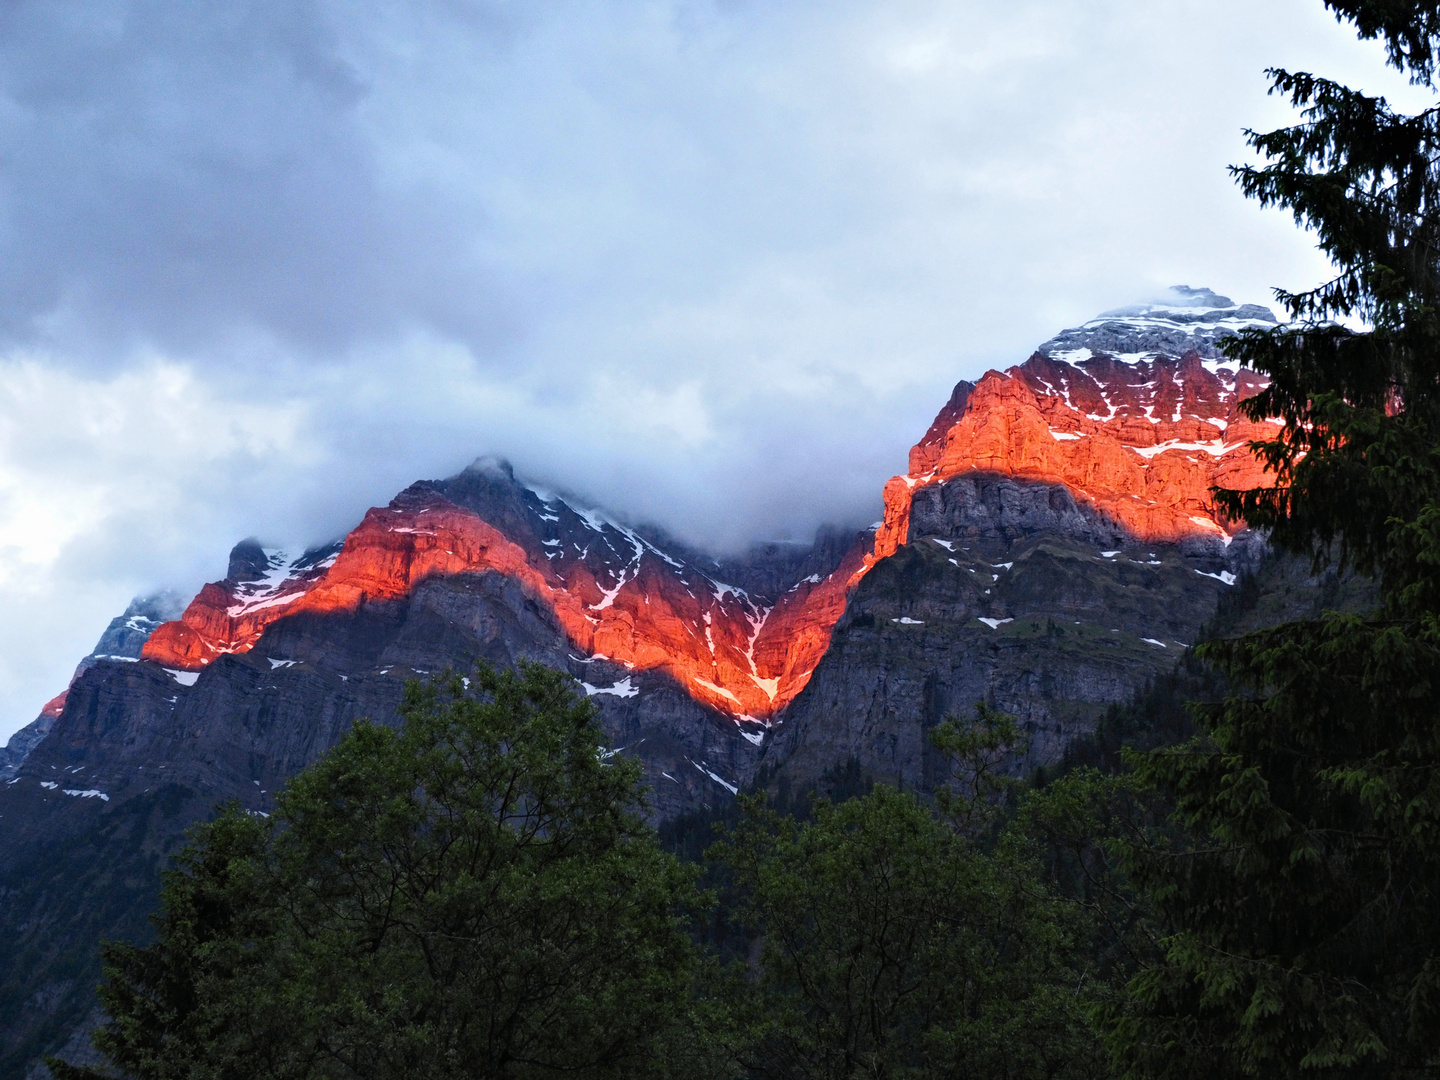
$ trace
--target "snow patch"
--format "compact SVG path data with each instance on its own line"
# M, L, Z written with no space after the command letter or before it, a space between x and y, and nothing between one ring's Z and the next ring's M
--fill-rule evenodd
M1194 572L1200 575L1220 581L1227 586L1233 585L1237 579L1235 574L1228 571L1222 571L1218 574L1204 572L1197 569Z
M778 691L779 678L764 679L755 674L751 674L751 678L762 691L764 691L772 701Z
M982 622L992 629L996 629L1000 625L1013 622L1013 618L996 619L984 617L979 617L978 621Z
M316 580L316 573L332 566L338 557L337 552L311 566L304 564L304 555L292 560L284 551L276 549L263 549L266 559L266 571L260 580L239 583L234 590L236 602L227 608L227 615L234 617L256 610L291 604L302 597L307 591L306 578ZM390 531L417 531L412 529L392 528Z
M272 671L278 668L287 668L296 665L299 661L291 659L277 659L267 657Z
M734 595L737 599L747 597L745 590L735 586L708 579L712 587L714 596L717 601L723 602L727 595Z
M75 789L63 789L63 793L69 796L84 798L92 798L97 797L106 802L109 802L109 796L97 789L87 789L83 790Z
M711 779L725 788L733 794L738 794L738 786L730 783L709 769L705 764L695 762L691 759L687 758L697 769L706 775Z
M1143 642L1158 646L1162 648L1167 648L1165 643L1156 639L1148 638L1141 638Z
M1204 442L1187 442L1179 440L1170 440L1147 447L1130 447L1136 454L1151 460L1157 455L1171 450L1203 452L1216 457L1220 457L1244 445L1242 442L1227 443L1222 439Z
M187 687L195 685L198 678L199 672L189 672L176 669L164 668L165 671L174 678L177 683Z
M296 591L280 596L272 597L254 602L249 602L227 608L227 614L233 618L245 613L268 608L288 605L300 599L305 593L301 591Z
M734 693L709 681L697 676L692 676L692 681L697 684L706 688L733 701L738 705L740 704L739 700Z
M924 621L920 620L915 620L907 616L903 617L890 619L892 622L904 625L924 625Z
M618 580L612 590L602 590L603 598L599 603L590 606L590 610L598 611L612 606L618 594L626 583L627 568L621 570Z
M632 683L631 677L627 677L608 687L598 687L588 683L581 682L587 696L593 696L599 694L610 694L622 698L630 698L638 695L639 691Z

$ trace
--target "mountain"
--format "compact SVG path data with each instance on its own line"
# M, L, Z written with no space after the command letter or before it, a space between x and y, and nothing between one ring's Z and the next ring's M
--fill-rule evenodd
M91 653L80 659L70 683L98 662L134 662L140 659L143 647L158 627L181 616L184 601L176 594L169 591L134 599L122 614L112 619ZM68 687L43 705L37 719L15 734L4 747L0 747L0 782L12 778L29 754L49 732L63 711L69 693Z
M1220 356L1222 336L1275 321L1267 309L1184 288L1159 303L1111 311L1044 344L1022 364L960 384L882 493L883 517L861 534L825 531L810 546L768 544L722 560L482 459L452 478L418 482L366 515L342 541L297 555L244 540L232 550L227 572L177 612L139 603L116 622L132 635L88 657L58 704L14 739L0 799L0 1075L10 1075L81 1027L92 1001L94 940L108 933L141 933L157 870L186 827L223 799L267 813L275 791L362 717L392 720L406 681L475 662L539 661L569 672L596 704L611 745L643 762L658 819L724 800L763 773L807 784L840 763L920 789L944 777L926 736L931 726L983 699L1020 717L1031 743L1017 770L1056 759L1112 705L1132 698L1198 639L1223 594L1264 558L1263 540L1217 513L1208 488L1264 483L1245 442L1274 430L1242 419L1235 406L1264 382Z

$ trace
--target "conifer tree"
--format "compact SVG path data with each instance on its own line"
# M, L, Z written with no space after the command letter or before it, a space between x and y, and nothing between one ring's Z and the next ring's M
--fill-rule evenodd
M1133 1076L1434 1076L1440 1068L1440 164L1440 109L1406 116L1381 99L1311 74L1271 70L1273 88L1301 111L1300 124L1248 137L1266 163L1233 170L1246 195L1291 212L1336 265L1335 278L1306 293L1278 293L1293 322L1234 341L1229 355L1270 377L1268 388L1241 406L1251 418L1283 421L1274 439L1257 447L1274 474L1274 487L1217 493L1222 508L1269 532L1275 545L1378 578L1381 605L1368 617L1328 615L1206 645L1203 654L1245 691L1199 711L1202 733L1194 742L1138 759L1139 775L1172 796L1186 842L1134 848L1130 867L1157 907L1166 954L1131 983L1131 1008L1109 1017L1113 1046ZM1380 39L1392 64L1432 91L1440 36L1440 3L1411 0L1325 0L1365 38Z

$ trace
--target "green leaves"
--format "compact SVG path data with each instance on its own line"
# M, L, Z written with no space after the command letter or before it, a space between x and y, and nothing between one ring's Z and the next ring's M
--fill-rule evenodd
M259 821L232 807L197 834L166 882L156 944L146 949L109 945L103 999L112 1019L96 1042L116 1066L136 1077L494 1077L687 1075L699 1058L686 1033L697 957L685 933L685 911L699 902L692 871L660 851L641 816L638 765L604 751L591 710L561 673L524 665L518 673L479 669L469 690L460 678L408 690L399 730L359 724L331 753L288 785L272 821Z
M948 717L930 732L930 741L951 764L953 786L941 786L936 793L938 807L963 834L978 838L998 823L1003 812L1001 800L1017 791L1023 784L1005 771L1006 764L1017 756L1023 756L1028 744L1014 717L996 710L983 701L976 704L974 718Z
M990 1077L1083 1077L1103 1074L1102 1056L1088 1026L1071 909L1040 887L1035 867L1015 854L983 855L912 796L878 785L869 795L840 804L816 803L813 822L802 825L750 803L745 819L712 854L731 869L744 924L760 936L754 965L735 976L736 1011L744 1022L736 1056L752 1076L810 1078L985 1076Z

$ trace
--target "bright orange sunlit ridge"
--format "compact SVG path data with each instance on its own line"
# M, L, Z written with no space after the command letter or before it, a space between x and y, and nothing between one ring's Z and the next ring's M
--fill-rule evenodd
M911 451L909 473L884 485L884 520L827 576L801 580L771 606L683 570L671 559L638 551L634 563L604 583L581 564L559 574L542 552L531 553L475 514L432 494L369 511L332 563L259 604L238 603L222 585L206 585L179 620L162 625L147 642L143 656L170 667L196 670L222 654L248 651L274 621L296 614L353 611L365 603L401 599L428 576L483 572L504 573L547 607L576 650L639 670L667 672L697 700L733 717L764 721L798 696L823 656L852 591L868 570L907 542L914 491L976 470L1065 485L1078 502L1109 518L1137 540L1176 541L1199 534L1225 539L1240 526L1220 518L1208 491L1214 485L1243 488L1266 483L1263 468L1246 447L1248 440L1273 436L1274 428L1241 418L1234 406L1264 384L1257 375L1191 356L1128 365L1103 357L1078 366L1037 355L1021 366L983 376L954 422L940 426Z

